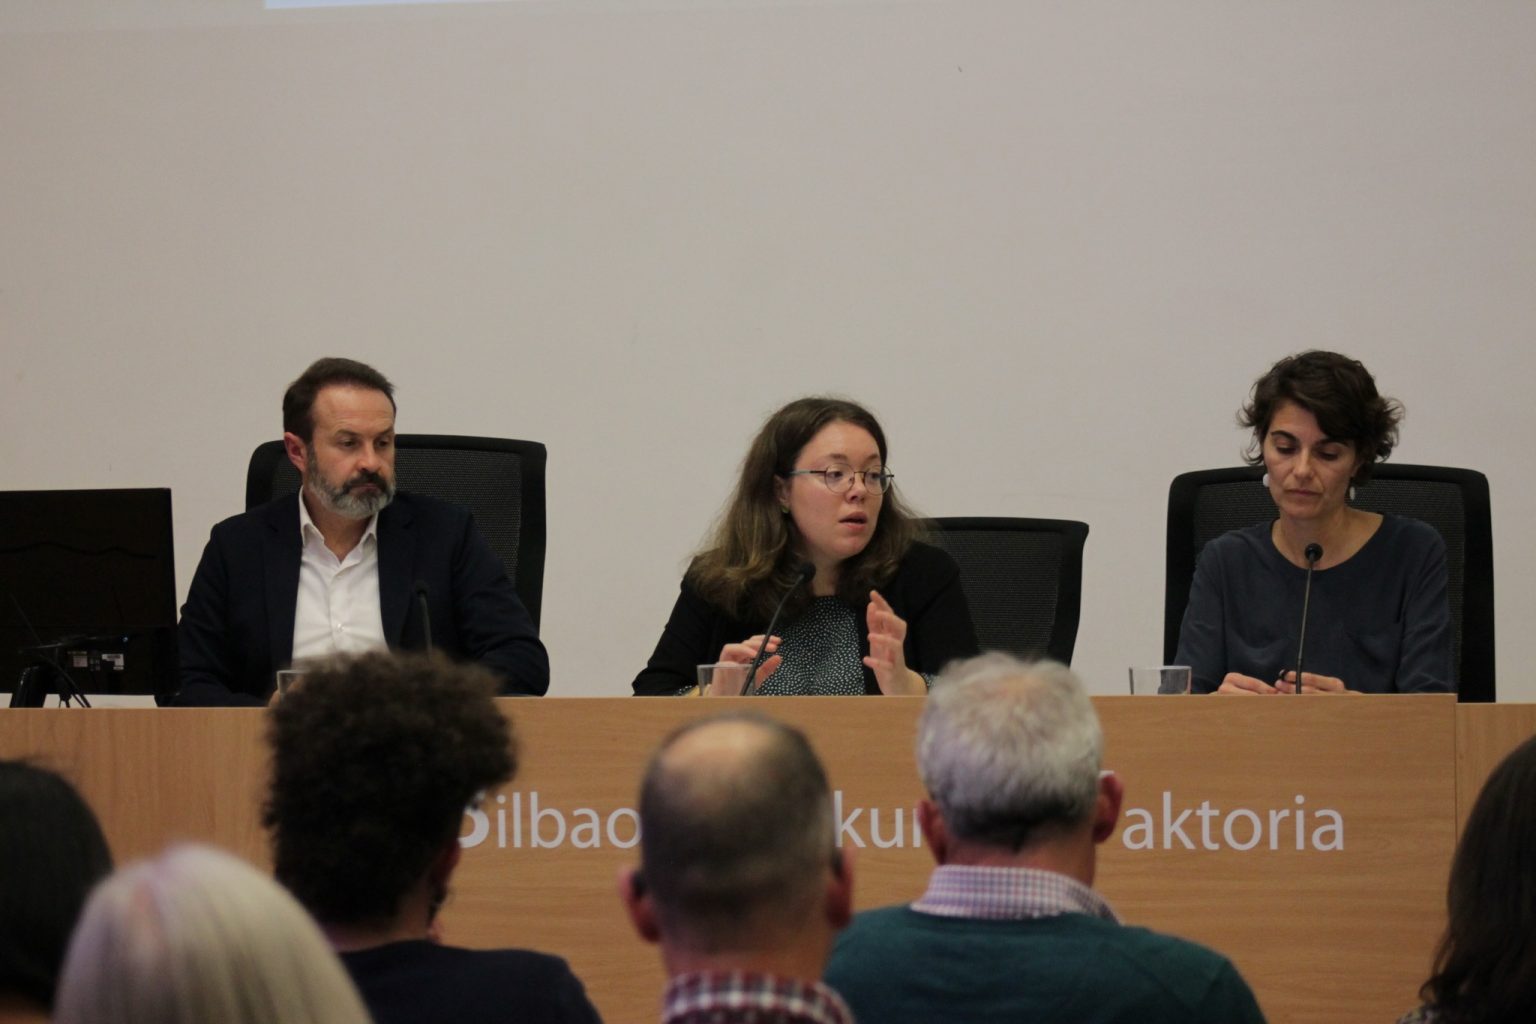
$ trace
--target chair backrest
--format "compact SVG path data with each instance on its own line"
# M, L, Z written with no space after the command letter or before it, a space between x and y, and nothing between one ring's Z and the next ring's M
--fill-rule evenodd
M396 436L396 471L398 488L456 504L470 510L482 535L502 562L536 628L539 624L546 541L545 445L532 441L446 435L400 434ZM255 448L249 463L246 488L247 510L298 490L300 474L287 458L281 441L268 441Z
M1447 548L1448 594L1453 632L1453 663L1461 702L1495 701L1493 562L1489 489L1485 475L1468 469L1386 463L1375 466L1371 482L1359 485L1352 504L1366 510L1415 518L1438 529ZM1276 508L1261 480L1263 471L1259 466L1187 472L1172 480L1168 503L1164 660L1169 663L1175 656L1180 628L1198 555L1205 544L1225 532L1276 518Z
M1089 530L1087 523L1066 520L994 517L949 517L930 520L929 541L948 552L956 561L981 649L1005 651L1028 659L1045 656L1070 665L1080 619L1083 547Z

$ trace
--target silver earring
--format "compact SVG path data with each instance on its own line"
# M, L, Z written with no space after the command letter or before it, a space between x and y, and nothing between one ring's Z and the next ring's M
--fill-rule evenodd
M790 510L789 510L788 506L781 506L781 515L788 515Z
M1355 500L1356 496L1356 489L1355 485L1351 484L1348 490L1348 498L1351 502Z
M1262 484L1267 490L1270 485L1270 475L1266 471L1262 478Z

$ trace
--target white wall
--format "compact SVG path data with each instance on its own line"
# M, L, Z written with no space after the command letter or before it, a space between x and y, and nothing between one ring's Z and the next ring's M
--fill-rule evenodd
M746 442L768 410L805 391L847 391L883 415L904 493L927 513L1062 516L1091 523L1077 664L1097 691L1121 692L1126 664L1160 655L1165 486L1179 470L1234 463L1244 440L1232 418L1252 379L1279 355L1308 346L1339 348L1361 357L1409 411L1398 460L1473 466L1489 474L1494 495L1501 695L1536 700L1536 553L1526 534L1536 502L1530 455L1536 369L1536 7L1528 3L1281 2L523 3L319 12L263 12L254 0L7 0L0 9L0 487L172 486L175 493L179 574L184 590L212 522L241 509L245 460L254 443L277 434L280 390L313 356L344 353L375 363L399 383L402 430L532 437L550 445L550 534L543 622L559 695L625 693L668 613L681 567L721 503Z

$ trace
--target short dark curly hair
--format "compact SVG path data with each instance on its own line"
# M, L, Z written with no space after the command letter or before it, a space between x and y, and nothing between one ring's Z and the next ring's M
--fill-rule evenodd
M337 660L313 670L272 709L268 737L272 751L270 786L262 821L271 832L276 876L322 923L365 925L389 922L399 910L403 895L426 874L436 856L457 837L465 808L479 793L509 781L516 771L516 746L511 727L494 702L498 680L481 667L454 664L441 655L378 653Z
M1289 400L1312 414L1326 437L1353 445L1362 463L1353 480L1363 483L1368 480L1376 463L1386 460L1397 443L1403 408L1399 401L1379 395L1373 376L1359 360L1330 351L1310 350L1281 359L1254 383L1249 400L1240 410L1237 422L1254 433L1245 458L1253 466L1263 465L1263 443L1276 410L1281 403Z

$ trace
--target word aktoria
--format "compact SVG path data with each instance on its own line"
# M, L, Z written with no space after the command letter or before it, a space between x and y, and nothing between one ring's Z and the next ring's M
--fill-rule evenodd
M1255 849L1336 852L1345 848L1345 819L1337 809L1307 807L1306 797L1297 793L1289 806L1256 808L1215 806L1209 799L1193 802L1179 799L1170 791L1163 791L1157 806L1124 808L1118 840L1127 851L1164 850L1248 852ZM499 849L632 848L639 842L639 817L633 808L556 807L544 803L537 791L512 791L465 812L466 822L459 844L466 849L489 845ZM846 803L842 790L833 793L838 846L885 849L920 848L923 844L915 813L911 809L852 806Z
M1161 793L1161 813L1137 807L1124 809L1119 840L1129 850L1173 849L1213 851L1227 849L1243 852L1255 849L1332 852L1344 850L1345 826L1343 815L1334 809L1321 808L1309 811L1304 795L1296 794L1292 806L1259 810L1240 807L1223 809L1206 800L1191 806L1176 801L1172 792Z

